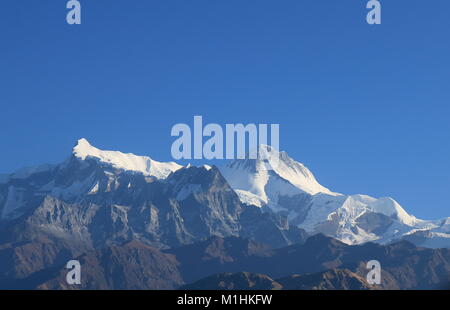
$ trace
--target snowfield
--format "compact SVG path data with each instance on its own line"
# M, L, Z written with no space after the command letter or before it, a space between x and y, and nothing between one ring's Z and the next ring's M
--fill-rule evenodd
M222 173L243 203L250 204L260 207L266 206L276 212L282 212L288 215L289 220L308 232L312 234L321 233L334 237L348 244L360 244L371 241L382 243L388 243L419 231L429 231L433 237L447 227L445 234L440 234L439 238L447 238L446 233L450 231L450 226L448 220L431 221L421 220L407 213L403 207L391 197L376 198L365 195L346 195L333 192L319 183L311 171L304 165L289 157L286 152L279 152L267 146L261 146L268 155L268 160L270 164L277 155L280 160L273 170L268 170L262 160L235 160L220 168ZM450 238L447 243L450 247Z
M98 159L100 162L111 165L115 168L124 170L138 172L148 176L153 176L160 179L164 179L171 173L183 167L173 162L162 163L153 160L149 157L143 156L139 156L132 154L126 154L116 151L106 151L100 150L90 145L90 143L85 139L80 139L72 151L74 155L82 160L91 157Z

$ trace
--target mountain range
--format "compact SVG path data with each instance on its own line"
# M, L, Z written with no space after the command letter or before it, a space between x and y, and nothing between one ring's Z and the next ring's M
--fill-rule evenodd
M77 142L68 158L59 164L26 168L0 178L0 288L69 289L64 280L65 262L76 257L82 262L85 278L82 289L172 289L186 286L192 288L222 285L226 288L250 288L251 284L282 289L343 289L374 289L365 282L363 262L379 258L386 263L384 288L435 288L449 283L449 256L446 247L450 247L450 218L429 221L418 219L408 213L392 198L373 198L366 195L345 195L333 192L320 184L309 169L286 154L262 145L269 159L242 159L229 162L222 166L182 166L173 162L159 162L148 157L97 149L84 138ZM267 161L274 170L267 170Z
M397 201L390 197L376 198L361 194L347 195L333 192L318 183L312 172L302 164L294 160L285 152L279 152L268 146L261 146L269 154L268 161L273 170L266 170L267 163L263 160L254 160L248 159L232 161L220 169L222 173L230 185L236 192L243 203L269 209L277 213L285 215L291 224L303 229L310 235L321 233L335 238L347 244L362 244L370 241L385 244L404 238L420 246L436 248L450 246L450 218L435 220L421 220L407 213Z
M169 289L194 290L247 290L251 289L278 290L282 289L295 290L345 290L449 289L450 280L450 249L419 248L407 241L403 241L389 245L370 243L363 245L347 245L335 239L319 234L308 239L303 243L275 249L258 242L237 237L216 237L177 248L164 250L155 248L138 241L132 241L119 245L111 245L97 250L89 251L76 257L82 267L82 285L69 285L66 281L65 261L56 262L35 272L26 275L17 267L32 263L38 257L44 261L48 259L50 246L34 242L34 247L23 245L21 249L13 248L14 255L10 277L0 276L0 288L15 289L77 290L108 289L144 289L148 290ZM366 262L377 258L382 264L381 285L371 285L367 283L366 277L368 273ZM8 253L2 248L0 255L4 260Z

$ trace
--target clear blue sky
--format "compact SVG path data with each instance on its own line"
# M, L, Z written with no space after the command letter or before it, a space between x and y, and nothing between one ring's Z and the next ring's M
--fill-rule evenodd
M132 0L82 0L82 26L66 25L66 0L15 0L0 2L0 93L1 115L0 129L1 147L0 173L11 172L18 168L47 162L56 163L66 158L77 138L85 137L98 147L148 155L158 160L170 160L170 128L177 122L191 123L194 115L203 115L205 122L226 123L281 123L281 148L310 168L322 184L336 191L394 197L411 213L424 218L450 217L448 196L450 188L450 39L450 2L446 0L381 0L383 7L382 26L370 26L365 23L366 0L335 1L317 0L174 0L154 1Z

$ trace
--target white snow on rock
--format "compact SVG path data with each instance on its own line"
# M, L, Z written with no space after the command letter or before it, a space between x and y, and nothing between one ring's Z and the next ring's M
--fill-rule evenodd
M213 168L209 165L203 165L203 168L207 170L208 171L212 169Z
M394 199L387 197L379 198L367 206L371 209L373 212L380 213L386 215L390 217L394 217L400 222L406 225L413 226L417 223L417 219L413 216L409 215Z
M178 201L182 201L188 198L191 194L195 194L201 192L201 185L199 184L187 184L179 191L176 197L176 198Z
M241 202L242 202L248 205L253 205L258 207L262 207L265 203L265 201L261 199L262 198L248 191L236 190L235 191L239 198Z
M153 160L149 157L143 156L138 156L130 153L128 154L116 151L107 151L101 150L91 145L85 138L79 140L73 151L74 156L82 160L86 160L88 158L95 158L101 162L112 166L117 169L121 169L127 171L139 172L147 176L152 176L161 179L167 178L169 174L183 167L174 162L160 162Z
M410 232L404 235L408 237L412 237L415 239L418 246L430 248L450 248L450 233L440 232L441 228L442 227L438 227L434 229L422 230L418 230Z
M97 181L94 186L89 192L88 195L93 195L98 193L99 187L99 182Z
M371 241L384 244L406 238L415 239L421 245L431 247L450 247L450 218L432 221L422 220L408 214L398 202L391 198L387 197L377 199L366 195L345 195L333 192L319 183L307 167L289 157L287 153L278 151L268 146L261 146L259 150L267 155L266 159L248 159L234 160L225 166L219 167L224 177L243 203L263 208L267 207L276 212L282 212L287 215L290 222L311 234L322 233L350 244L360 244ZM114 151L104 151L93 146L85 139L80 139L73 149L73 156L81 162L80 171L89 166L90 158L115 169L140 173L153 181L152 177L165 180L171 173L184 167L173 162L157 162L148 157ZM58 166L48 165L22 169L10 175L0 175L0 185L3 190L0 197L0 219L5 220L12 220L22 215L29 199L25 190L11 185L14 180L25 179L39 173L67 168L71 161L67 160ZM81 198L85 195L94 195L101 191L113 191L119 187L116 172L105 169L106 178L100 184L95 171L90 175L64 183L55 184L55 179L38 189L35 195L49 195L65 199ZM202 190L200 184L180 184L176 199L182 201ZM210 170L212 166L204 165L203 169ZM127 187L132 187L130 182Z
M331 236L349 244L359 244L371 241L382 243L387 243L419 230L424 231L430 231L430 236L441 239L450 234L450 220L438 221L431 221L421 220L407 213L398 202L391 198L387 197L377 199L366 195L346 195L335 193L318 183L311 171L302 164L294 160L285 152L279 152L268 146L259 147L267 154L266 160L258 159L254 160L248 159L236 160L221 168L222 173L230 185L235 191L243 203L260 207L269 206L273 211L287 213L289 220L294 221L301 228L312 234L321 233ZM364 218L373 219L376 214L384 215L388 218L383 220L389 224L377 223L364 224ZM363 229L365 225L377 225L382 232L377 234L370 227ZM292 197L293 201L287 204L282 202L282 197ZM267 166L274 168L268 170ZM438 238L436 234L440 234Z
M90 177L86 178L86 180L78 181L78 180L66 187L58 187L50 185L46 185L43 189L45 189L50 188L50 192L52 196L64 199L72 199L77 197L85 193L89 193L90 184L92 184L93 176L92 174Z
M220 167L221 172L232 188L245 200L244 202L249 202L249 196L253 202L259 200L276 209L279 196L292 196L306 194L314 195L320 193L325 193L332 196L339 196L339 194L333 192L318 183L313 174L302 164L295 161L284 152L280 152L266 145L262 145L259 149L267 155L266 159L245 159L233 161L227 165ZM255 196L258 197L255 201Z
M324 193L332 195L338 195L332 192L320 184L309 169L301 163L294 160L285 152L280 152L269 146L263 145L260 147L267 156L267 161L273 170L271 171L283 179L305 192L313 195L319 193Z
M382 243L387 243L419 227L423 227L427 221L421 221L410 215L396 202L390 198L386 198L376 199L372 197L364 195L358 195L334 197L323 194L313 197L310 210L304 222L298 226L310 233L324 233L332 236L347 244L359 244L371 241L376 241ZM359 222L361 217L370 214L381 214L386 216L392 220L392 224L386 231L379 235L369 231L364 230Z

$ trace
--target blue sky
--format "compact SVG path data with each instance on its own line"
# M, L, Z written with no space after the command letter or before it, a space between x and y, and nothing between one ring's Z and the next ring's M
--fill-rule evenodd
M281 148L310 168L322 184L336 191L395 197L410 213L425 218L450 216L448 197L450 182L450 87L449 0L383 1L382 26L370 26L365 22L366 0L341 1L257 0L198 0L130 1L82 0L82 26L66 25L66 0L15 1L0 2L0 92L1 116L0 129L1 147L0 173L11 172L18 168L47 162L56 163L66 158L78 138L84 137L97 147L148 155L158 160L170 160L170 129L176 122L192 123L194 115L202 115L206 123L279 123L281 128Z

